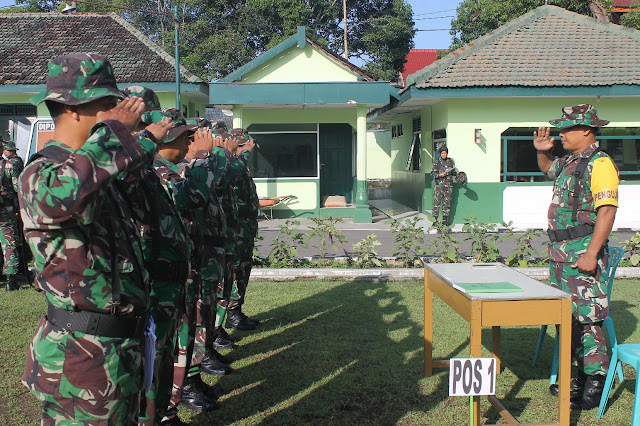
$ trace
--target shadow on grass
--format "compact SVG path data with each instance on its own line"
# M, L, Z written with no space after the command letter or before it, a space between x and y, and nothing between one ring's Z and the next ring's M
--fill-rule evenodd
M446 397L447 387L444 375L436 387L440 392L436 398L425 398L417 384L423 377L423 351L422 324L411 318L404 296L391 285L384 283L338 283L328 290L263 313L260 319L266 319L252 337L246 337L232 353L239 359L236 373L217 381L229 392L220 400L221 410L211 414L201 414L193 418L195 424L263 423L272 424L337 423L344 424L395 424L411 410L427 411ZM281 286L286 292L286 283Z

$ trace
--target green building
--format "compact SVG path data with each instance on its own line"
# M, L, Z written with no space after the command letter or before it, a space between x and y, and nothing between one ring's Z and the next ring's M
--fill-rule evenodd
M636 62L640 54L640 31L601 21L553 6L541 6L461 48L408 77L407 87L399 91L398 99L368 114L368 123L385 123L392 128L392 200L428 214L432 205L432 180L429 174L437 148L446 144L459 169L467 174L469 183L464 186L455 184L451 218L457 224L470 214L484 221L511 221L519 228L546 228L547 209L551 199L552 182L545 182L537 167L532 133L540 126L549 126L549 120L560 117L563 106L587 103L596 105L600 117L612 123L601 129L600 142L619 167L621 180L620 205L614 227L640 229L639 203L640 193L640 70Z
M35 107L28 102L31 97L45 88L48 60L59 55L77 52L98 52L110 58L120 89L136 84L154 89L163 106L176 107L176 71L174 58L150 40L133 26L116 14L83 13L70 15L59 13L9 13L0 15L0 59L0 134L4 137L11 137L16 143L19 155L26 159L52 135L54 128L45 104ZM180 67L180 109L187 116L204 116L209 94L207 84L184 67Z
M390 179L389 132L367 132L367 113L389 103L391 93L396 91L386 82L378 82L374 77L328 50L306 35L305 27L298 27L297 33L222 79L210 84L210 103L217 108L232 110L234 127L247 128L260 146L251 161L251 168L259 196L268 197L291 195L297 197L273 213L282 216L316 216L351 217L357 222L370 222L372 216L368 204L367 181ZM347 204L341 207L329 207L325 200L331 196L336 196Z

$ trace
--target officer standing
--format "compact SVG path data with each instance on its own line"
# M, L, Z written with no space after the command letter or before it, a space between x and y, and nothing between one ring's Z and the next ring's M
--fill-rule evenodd
M34 256L35 286L42 291L49 307L47 314L40 322L28 352L22 381L42 404L42 423L47 425L72 420L90 423L132 424L138 421L139 400L143 385L144 334L148 326L149 284L133 213L124 195L130 186L134 186L151 164L157 148L149 139L135 139L130 132L136 128L143 110L143 102L138 98L126 98L117 87L112 67L107 58L95 53L62 55L50 61L45 91L30 100L35 106L45 101L55 124L55 133L20 176L19 202L27 240ZM155 134L157 140L164 134Z
M6 277L6 287L7 291L17 290L19 286L16 280L16 276L20 261L16 246L16 237L21 234L17 228L18 222L16 215L19 211L18 204L18 197L17 193L19 184L18 178L23 169L23 162L16 153L16 147L12 141L6 141L0 138L3 148L2 162L0 167L0 242L4 256L3 273Z
M553 197L548 212L549 233L550 277L552 285L572 294L572 352L578 368L578 376L571 383L571 408L588 410L599 405L609 364L602 324L608 313L607 285L608 239L616 214L618 202L618 171L611 158L601 150L596 139L596 130L610 122L598 118L596 108L590 104L564 107L562 117L549 123L559 128L562 145L569 154L561 158L554 158L551 153L555 138L550 138L549 128L541 127L533 134L539 168L550 179L554 179ZM557 395L557 386L551 385L551 394Z
M442 221L445 225L448 224L448 217L450 213L450 207L452 198L453 186L453 182L452 178L456 175L456 170L454 160L448 156L448 148L445 146L439 150L439 157L433 165L431 173L435 183L433 195L433 204L432 211L436 221L441 213L442 215Z

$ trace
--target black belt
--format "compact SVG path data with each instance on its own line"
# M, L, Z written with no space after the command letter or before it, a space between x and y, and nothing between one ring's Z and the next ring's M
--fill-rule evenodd
M47 319L53 324L69 331L74 331L103 337L124 338L141 338L144 332L147 327L149 316L147 315L132 317L117 317L110 314L87 311L72 311L55 307L49 303L48 308Z
M547 231L549 238L551 242L556 242L568 240L586 236L592 234L594 229L594 225L586 224L576 226L561 230L549 230Z

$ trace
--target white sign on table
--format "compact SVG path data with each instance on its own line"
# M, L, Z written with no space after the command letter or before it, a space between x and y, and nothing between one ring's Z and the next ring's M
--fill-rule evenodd
M495 395L496 373L496 362L495 358L455 358L450 360L449 365L450 369L449 388L449 396L478 396Z

